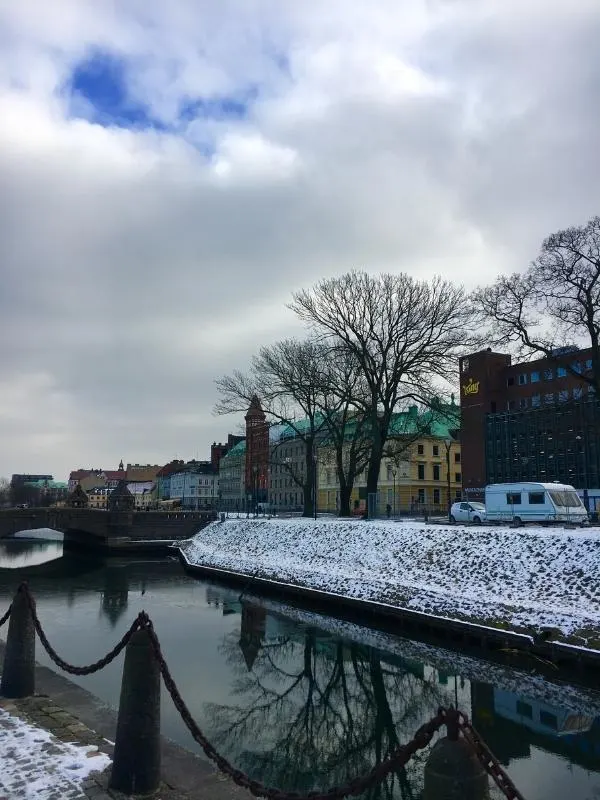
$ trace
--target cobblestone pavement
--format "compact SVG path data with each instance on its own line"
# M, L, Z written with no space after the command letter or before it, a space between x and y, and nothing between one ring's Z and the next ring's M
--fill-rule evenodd
M105 754L112 757L112 743L84 725L73 715L66 712L44 695L17 700L0 699L0 707L5 713L0 715L0 746L4 742L4 755L0 778L0 800L27 800L37 798L45 800L124 800L125 795L107 789L110 772L110 766L103 771L94 771L82 780L75 775L69 778L69 758L73 760L73 749L65 744L75 744L95 748L86 757L93 758ZM185 800L186 795L167 786L163 786L154 796L155 800ZM22 722L32 724L42 729L36 739L35 731L26 729ZM31 744L37 743L38 758L33 757ZM22 738L24 747L14 746ZM105 759L99 758L101 765L105 765ZM11 764L17 769L10 769Z

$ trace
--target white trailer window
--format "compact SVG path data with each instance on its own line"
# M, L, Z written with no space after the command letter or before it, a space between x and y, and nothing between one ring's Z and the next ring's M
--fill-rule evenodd
M507 496L507 505L521 505L521 492L518 493L507 493L506 498Z
M544 492L529 492L529 505L538 504L543 505L545 501L545 497Z

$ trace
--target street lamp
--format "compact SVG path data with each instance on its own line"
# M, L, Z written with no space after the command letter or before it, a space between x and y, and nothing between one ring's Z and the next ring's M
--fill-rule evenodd
M574 438L578 442L577 449L579 451L581 445L582 450L583 470L584 487L583 488L583 500L586 511L589 511L588 479L587 472L587 466L585 448L584 436L579 434Z
M392 468L393 484L393 515L395 518L396 510L396 477L397 471L395 467Z
M447 472L447 505L448 521L451 522L451 488L450 465L450 460L451 446L453 441L452 438L447 438L444 442L446 450Z
M254 481L253 479L254 506L254 515L258 517L258 465L253 465L252 469Z
M313 504L314 520L317 521L317 454L316 443L313 443L312 453L313 461Z

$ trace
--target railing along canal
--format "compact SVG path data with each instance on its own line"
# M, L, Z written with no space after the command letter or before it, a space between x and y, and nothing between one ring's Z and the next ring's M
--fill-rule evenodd
M425 768L425 798L446 796L444 789L469 787L469 797L483 800L488 797L488 774L508 800L524 800L523 796L465 715L453 707L439 708L437 714L419 728L410 741L397 747L391 755L364 774L343 785L301 794L266 786L235 767L212 745L195 720L181 694L167 664L151 619L145 611L140 612L119 642L100 660L85 666L73 665L64 660L50 644L37 613L35 600L26 583L21 583L11 605L0 619L0 627L10 620L6 645L0 692L4 697L21 698L35 694L35 636L36 632L50 659L62 670L72 675L90 675L105 667L126 649L112 768L109 787L121 792L146 794L159 788L160 780L160 677L190 734L217 768L235 783L255 796L275 800L337 800L358 795L381 784L387 776L403 769L417 752L428 747L437 733L445 726L446 736L438 740L430 752Z

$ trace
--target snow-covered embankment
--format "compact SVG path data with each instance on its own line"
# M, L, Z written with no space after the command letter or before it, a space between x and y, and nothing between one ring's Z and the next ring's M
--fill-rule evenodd
M222 523L213 523L180 547L189 564L219 568L355 598L448 617L519 630L552 627L581 645L600 646L600 536L593 531L540 528L465 527L402 522L319 519L229 519Z

